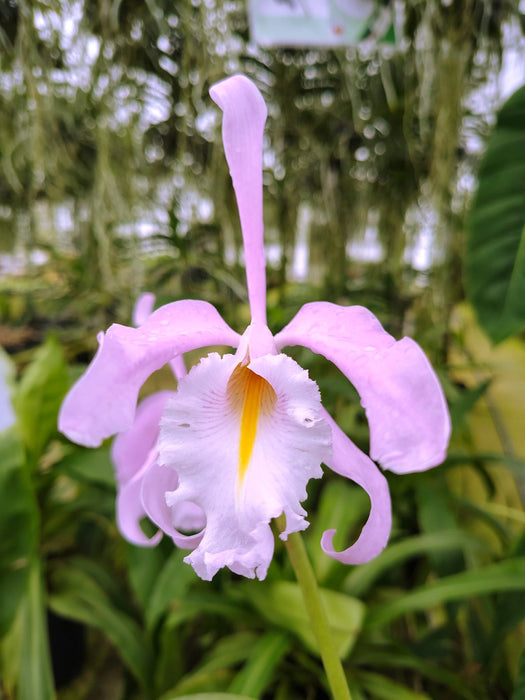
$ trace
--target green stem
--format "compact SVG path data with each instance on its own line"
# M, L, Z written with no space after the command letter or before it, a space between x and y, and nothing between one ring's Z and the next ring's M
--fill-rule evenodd
M341 662L333 641L320 592L315 575L310 563L302 537L299 531L288 535L285 545L301 590L307 611L309 615L314 633L317 639L322 660L332 694L334 700L351 700L351 696ZM280 529L284 531L284 519L282 515L278 520Z

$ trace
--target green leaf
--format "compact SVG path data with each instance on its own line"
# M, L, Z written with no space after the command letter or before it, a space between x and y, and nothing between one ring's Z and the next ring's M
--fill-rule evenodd
M381 645L374 643L367 649L361 649L356 653L355 664L360 667L368 667L380 669L381 673L389 675L398 674L399 670L412 672L412 678L416 674L437 683L453 692L453 697L458 699L474 700L478 697L466 680L454 673L444 668L443 664L430 662L426 659L420 642L416 643L417 654L406 650L394 641L391 645ZM389 673L391 668L394 673Z
M265 634L255 647L248 661L235 678L229 689L234 692L243 693L251 697L259 698L273 679L276 668L291 646L289 638L281 632L273 631Z
M34 458L38 458L51 437L57 430L57 416L63 398L68 389L69 383L67 367L61 347L53 337L49 337L44 345L37 350L33 361L24 372L15 396L15 407L18 417L22 438L30 453Z
M480 324L495 343L513 334L517 334L525 328L525 189L523 185L525 181L525 86L521 86L508 100L499 111L497 124L490 139L479 172L479 185L470 214L468 225L469 230L465 262L467 295L476 310Z
M419 524L424 534L441 534L444 530L455 531L458 524L451 506L451 501L446 484L440 479L431 474L426 479L419 482L415 489L415 494ZM463 558L459 549L445 550L435 549L427 554L434 570L439 577L454 574L464 569Z
M260 583L256 586L245 585L242 589L243 595L251 602L261 615L273 624L291 632L299 638L311 652L319 653L317 642L311 626L300 588L296 583L281 581L273 583ZM325 607L335 646L341 658L345 658L350 651L360 631L366 608L362 602L345 594L326 589L321 589L321 597Z
M218 594L212 591L207 593L190 593L185 596L183 600L173 600L169 614L164 624L169 627L175 627L194 617L201 615L214 615L222 617L230 621L241 622L246 621L248 612L244 606L244 608L238 603L228 599L222 594Z
M253 633L241 632L221 638L214 646L197 668L188 673L163 695L163 699L189 693L198 693L217 688L226 689L234 673L233 668L255 654L256 637ZM248 693L246 689L230 688L234 692Z
M115 480L114 469L110 454L110 448L105 446L97 449L92 449L80 448L75 446L70 453L65 456L54 469L85 483L89 483L115 488Z
M197 576L192 568L182 561L188 552L181 550L175 550L166 562L156 581L151 593L151 597L145 611L148 629L152 629L159 619L174 602L183 599L191 584L197 580Z
M128 578L135 597L143 609L148 608L151 595L166 559L165 553L161 546L153 547L141 547L130 544L127 544L125 550L127 565Z
M173 696L169 696L169 700L173 699L174 700L253 700L253 698L244 695L240 695L228 693L214 693L201 693L181 696L179 695ZM166 700L168 700L168 696L166 696Z
M23 615L23 625L21 641L19 678L18 687L18 700L51 700L55 697L48 640L46 618L40 562L35 558L32 562L30 572L28 594L24 600Z
M395 700L432 700L426 693L420 693L412 690L403 685L378 674L367 672L359 672L358 679L364 688L374 700L391 700L395 697Z
M142 684L144 688L151 688L152 666L152 651L148 640L134 620L118 608L98 582L84 570L70 566L62 566L54 572L52 580L54 592L49 597L49 607L57 614L100 629L115 646L128 668Z
M19 603L26 592L29 570L29 564L33 553L36 549L38 536L38 507L31 483L24 467L24 454L21 441L13 428L0 434L0 532L5 533L0 539L0 614L0 636L4 634L13 622Z
M391 544L374 559L367 563L353 568L346 578L343 587L348 594L355 596L360 596L367 592L378 578L387 570L413 557L425 556L433 552L447 552L469 548L470 549L479 548L483 546L481 542L470 535L459 530L452 530L438 533L416 536Z
M375 628L383 626L403 615L424 610L429 610L445 602L466 598L476 595L484 595L497 592L515 590L522 590L525 577L525 557L521 557L447 577L436 582L426 584L422 587L397 598L385 604L370 609L365 622L365 628Z

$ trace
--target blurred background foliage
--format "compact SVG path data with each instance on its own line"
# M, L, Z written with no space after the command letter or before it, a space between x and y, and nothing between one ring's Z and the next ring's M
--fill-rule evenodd
M113 321L129 323L134 302L143 290L156 292L158 304L178 298L202 298L214 303L236 329L242 330L249 318L238 217L220 139L220 114L207 95L211 83L240 70L256 81L269 107L265 146L265 216L270 326L277 331L305 301L316 299L368 306L394 336L414 335L434 362L450 403L455 432L446 464L431 472L402 478L389 475L395 518L390 547L372 563L351 569L327 558L317 546L323 529L338 527L341 546L355 536L369 508L363 492L333 476L310 487L308 545L356 699L520 699L525 697L524 418L525 414L524 279L524 92L518 90L496 117L508 92L509 66L514 56L514 87L525 81L524 14L512 0L396 1L397 47L364 44L346 49L261 49L250 42L246 3L241 0L0 0L0 343L5 349L18 425L0 434L0 677L5 698L179 698L188 696L321 699L328 696L317 651L291 571L279 547L265 583L248 582L222 571L211 584L199 581L168 542L153 550L133 548L121 539L114 520L115 487L108 445L91 452L70 444L56 433L56 413L67 388L95 352L97 332ZM318 379L324 403L358 445L367 447L367 425L356 394L337 371L319 358L299 350L295 356ZM166 381L162 373L153 378L146 391Z

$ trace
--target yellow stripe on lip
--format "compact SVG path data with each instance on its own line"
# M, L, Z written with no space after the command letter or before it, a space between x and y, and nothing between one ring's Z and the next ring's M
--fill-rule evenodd
M238 484L242 483L247 471L256 437L257 427L260 415L268 415L274 408L277 398L275 391L268 381L251 370L245 365L239 364L234 370L228 383L227 392L230 403L234 409L240 413L239 463L238 468Z

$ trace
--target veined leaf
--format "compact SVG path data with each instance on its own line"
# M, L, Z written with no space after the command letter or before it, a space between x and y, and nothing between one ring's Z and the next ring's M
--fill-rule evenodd
M477 313L480 323L494 342L498 342L511 335L520 333L525 327L525 89L523 85L508 99L499 112L497 124L490 139L480 168L478 190L470 213L466 260L466 282L467 294Z

